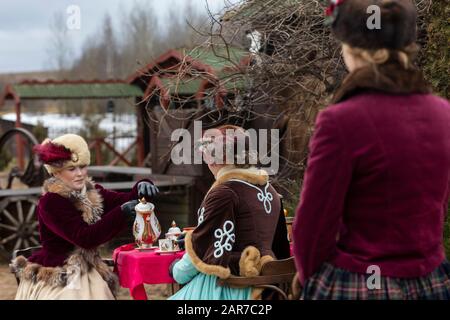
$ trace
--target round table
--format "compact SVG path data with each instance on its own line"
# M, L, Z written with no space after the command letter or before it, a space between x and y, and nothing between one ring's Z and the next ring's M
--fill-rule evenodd
M130 244L119 247L114 250L113 257L115 264L114 269L119 278L119 282L122 287L128 288L133 299L140 300L147 300L147 296L145 291L144 284L168 284L175 283L174 279L169 274L169 265L176 259L181 259L185 251L180 251L173 253L169 253L157 254L157 250L145 251L140 251L135 248L135 244Z

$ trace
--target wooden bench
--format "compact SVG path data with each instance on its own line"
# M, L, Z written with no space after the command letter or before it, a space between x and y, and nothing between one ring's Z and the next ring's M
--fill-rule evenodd
M264 292L262 296L263 299L274 299L287 300L291 291L292 282L296 273L294 258L292 257L286 259L270 261L265 264L262 268L259 276L251 277L232 276L226 279L218 279L218 285L227 286L234 288L240 288L251 287L264 289Z

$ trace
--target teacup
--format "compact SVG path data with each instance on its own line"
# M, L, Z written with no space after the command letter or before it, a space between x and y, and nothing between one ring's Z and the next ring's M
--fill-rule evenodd
M173 241L170 239L160 239L159 242L159 250L162 251L173 251L174 249Z
M182 234L179 232L175 233L166 233L165 236L166 239L171 239L169 240L176 241L178 237L179 236Z

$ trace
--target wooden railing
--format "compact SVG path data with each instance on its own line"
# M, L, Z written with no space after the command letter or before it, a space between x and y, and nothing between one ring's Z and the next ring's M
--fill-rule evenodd
M89 149L94 149L95 157L95 165L105 165L103 158L103 152L102 147L104 146L108 151L113 153L115 156L113 160L106 165L112 166L116 165L121 162L128 166L133 166L132 162L125 157L129 154L132 149L138 144L138 138L134 138L136 139L126 148L126 150L121 153L117 150L108 142L107 143L106 138L99 137L101 138L96 138L92 140L89 144Z

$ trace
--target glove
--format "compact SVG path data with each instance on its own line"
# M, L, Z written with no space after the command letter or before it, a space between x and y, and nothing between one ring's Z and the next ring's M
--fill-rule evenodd
M169 269L169 274L172 279L173 277L173 269L176 263L180 261L181 259L178 258L176 259L170 264Z
M140 202L137 200L131 200L121 205L121 209L126 215L130 216L134 216L136 215L135 206Z
M138 191L138 198L140 199L144 196L147 200L155 196L159 193L159 189L153 184L147 181L142 181L144 182L140 182L137 187Z
M185 250L185 238L186 234L185 232L181 234L180 234L175 241L177 244L180 250Z

